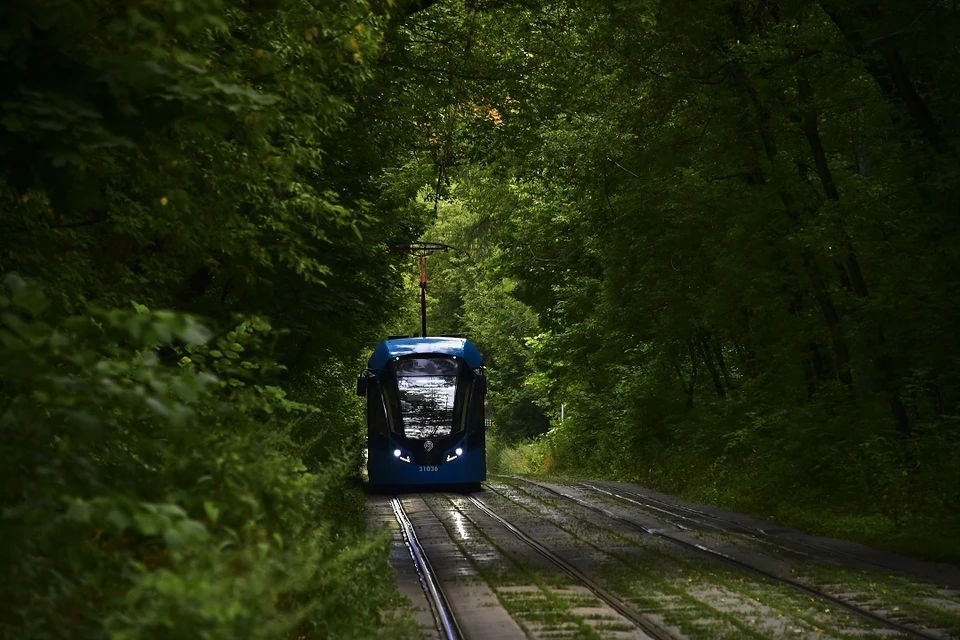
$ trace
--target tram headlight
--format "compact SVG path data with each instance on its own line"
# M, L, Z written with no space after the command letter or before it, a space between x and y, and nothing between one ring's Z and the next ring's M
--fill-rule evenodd
M463 454L463 449L459 447L455 449L455 452L458 457L459 456Z
M398 458L400 457L402 453L400 449L395 449L393 453L394 456Z

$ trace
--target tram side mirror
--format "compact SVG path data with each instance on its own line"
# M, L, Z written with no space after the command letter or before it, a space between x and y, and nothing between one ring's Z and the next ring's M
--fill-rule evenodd
M475 382L475 394L478 396L484 396L487 391L487 382L486 377L482 375L477 375Z
M367 394L368 380L366 371L359 376L357 380L356 393L357 396L364 396Z

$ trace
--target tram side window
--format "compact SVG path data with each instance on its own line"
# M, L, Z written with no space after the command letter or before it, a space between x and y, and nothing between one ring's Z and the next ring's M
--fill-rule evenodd
M462 367L457 380L456 400L454 406L454 432L462 432L468 425L468 404L473 386L472 374L469 368Z
M388 448L387 444L387 418L384 411L384 403L379 384L370 384L366 395L367 401L368 444L370 448L385 450Z
M380 387L385 407L387 412L385 429L389 429L398 435L404 435L404 425L398 407L399 404L395 388L397 384L396 378L391 371L387 371L382 374L382 381Z
M484 447L485 443L485 393L483 393L483 385L474 384L473 388L481 392L472 394L470 409L468 439L467 449L471 450Z

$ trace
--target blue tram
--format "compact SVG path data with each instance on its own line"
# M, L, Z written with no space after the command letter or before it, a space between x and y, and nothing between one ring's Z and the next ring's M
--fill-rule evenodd
M370 485L383 488L412 485L464 485L475 489L486 478L484 409L486 385L482 355L470 341L462 337L393 337L381 342L369 359L368 367L358 379L357 394L366 397L368 449L367 469Z

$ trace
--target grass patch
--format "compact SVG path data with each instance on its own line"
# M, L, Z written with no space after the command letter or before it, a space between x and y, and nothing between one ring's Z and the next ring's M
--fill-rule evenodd
M631 482L694 502L725 508L763 519L813 535L837 538L859 543L878 549L922 560L950 564L960 567L960 514L948 513L936 518L903 510L889 510L879 506L834 499L811 488L795 490L782 495L737 486L735 482L718 483L715 478L693 471L681 478L639 474L614 466L594 469L581 467L575 470L584 476L571 476L546 442L537 441L524 443L512 448L498 451L497 464L491 473L524 475L541 481L576 482L589 479Z
M936 585L915 582L899 576L870 570L809 564L803 566L798 572L804 579L830 591L856 594L855 599L860 602L868 603L874 608L888 612L890 616L919 626L944 629L952 636L960 635L960 595L957 591L941 589Z
M692 557L678 549L645 548L644 557L638 558L607 550L606 554L619 562L600 564L600 575L620 594L643 611L655 613L693 637L703 638L766 637L784 632L796 633L829 631L834 637L857 638L880 638L885 637L873 622L802 592L793 587L705 557ZM595 549L603 551L604 547L596 535L613 536L638 547L644 546L632 538L576 516L577 507L554 496L544 496L522 483L504 482L511 490L521 495L510 497L506 492L498 494L500 498L544 519ZM572 530L567 523L559 521L554 511L577 517L584 526ZM949 621L940 617L916 615L912 618L929 625ZM890 610L876 605L875 599L864 598L862 602L879 611ZM533 499L548 510L523 503ZM919 614L925 605L919 603L914 609ZM594 535L588 535L587 529L595 529Z
M565 573L524 565L497 543L468 516L463 514L477 535L504 560L498 566L491 562L477 562L468 545L462 543L448 523L435 512L430 499L424 499L425 503L434 513L455 544L474 566L479 576L488 584L502 606L526 632L533 626L538 626L537 633L545 636L554 631L563 631L563 637L572 640L602 640L602 638L584 618L573 613L572 609L578 606L595 606L600 601L579 596L568 598L555 590L569 584L569 578ZM511 591L504 587L530 585L537 590ZM451 500L450 504L459 510L455 502Z

